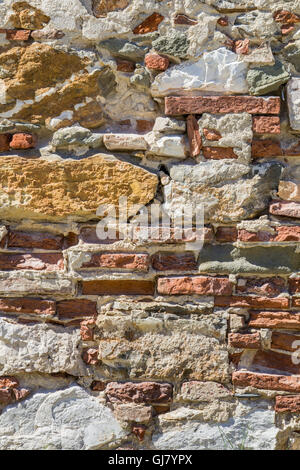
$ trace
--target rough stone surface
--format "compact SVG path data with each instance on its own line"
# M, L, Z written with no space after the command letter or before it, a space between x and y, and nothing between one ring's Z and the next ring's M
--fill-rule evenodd
M254 95L263 95L272 92L276 91L278 88L289 80L290 76L281 62L277 61L274 66L268 66L250 69L247 75L247 79L249 86L249 92Z

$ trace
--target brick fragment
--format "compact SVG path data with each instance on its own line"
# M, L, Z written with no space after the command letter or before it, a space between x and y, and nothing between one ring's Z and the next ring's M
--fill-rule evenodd
M225 16L223 17L222 17L217 20L217 24L224 27L228 26L229 22L228 18L229 17Z
M292 294L296 294L300 293L300 278L291 278L288 280L289 288L289 292Z
M35 299L29 298L0 298L0 311L7 313L25 314L44 315L55 315L56 311L56 305L55 301Z
M147 133L151 131L153 129L155 122L154 120L149 120L137 119L136 122L136 131L139 133Z
M34 249L55 250L59 250L63 248L63 236L55 235L51 233L43 232L30 232L10 230L8 236L8 247L13 248Z
M280 216L284 216L294 218L300 218L300 203L287 201L272 201L269 207L269 212L274 215Z
M272 157L281 156L283 155L283 151L279 142L274 141L270 139L265 139L267 140L254 140L252 143L252 157L255 158L265 158Z
M292 307L298 308L299 306L300 308L300 298L293 298L292 301Z
M198 24L198 21L187 16L188 15L182 14L176 14L176 15L174 18L174 24L179 25L185 25L190 26Z
M249 46L250 42L249 39L245 39L243 40L238 40L234 42L234 52L237 54L243 55L247 55L249 52Z
M300 16L291 12L287 10L278 10L274 13L273 17L276 22L278 22L286 24L294 24L300 22Z
M300 341L300 335L296 335L284 333L276 331L272 331L272 340L271 345L272 349L279 349L287 351L293 352L299 349ZM296 346L296 341L298 342Z
M38 270L53 271L62 270L64 266L64 261L63 257L61 253L43 253L21 254L0 253L0 270L6 271L15 270Z
M19 387L19 383L17 379L15 377L9 376L0 376L0 389L6 388L7 389L12 389L18 387Z
M215 129L210 129L204 128L203 130L203 134L205 138L209 141L219 141L222 137L220 133Z
M289 299L282 297L272 298L244 296L221 296L216 298L215 299L215 306L222 307L229 307L252 308L276 308L280 309L289 308Z
M277 396L275 400L275 411L280 413L289 412L293 412L298 413L300 410L300 398L299 394L294 396Z
M9 150L10 148L9 144L11 135L7 134L0 134L0 152L5 152Z
M281 242L296 241L300 241L300 226L294 226L279 226L275 228L275 234L268 232L263 231L253 232L249 232L243 229L238 231L238 240L245 242Z
M154 295L154 283L151 281L142 280L138 281L134 280L100 280L96 281L82 281L82 293L85 295Z
M177 97L171 96L165 98L165 114L169 115L196 114L211 113L215 114L230 113L241 113L246 112L250 114L263 114L280 115L280 97L270 97L266 98L250 96L208 96L204 97L200 96L186 97L188 96Z
M267 369L299 375L300 373L300 365L294 363L292 355L275 351L270 351L260 350L256 352L251 365L251 368L256 370Z
M117 63L117 71L126 72L126 73L130 73L134 72L135 68L135 63L133 63L133 62L121 59L117 59L116 61Z
M17 133L12 136L12 140L10 142L10 147L11 149L20 150L35 148L37 141L36 137L34 135L23 133Z
M125 253L93 253L90 260L82 264L80 268L96 268L117 269L121 269L133 271L143 272L147 272L149 268L149 254Z
M293 25L287 24L285 24L281 26L281 31L282 35L287 35L294 31L294 29L295 29Z
M91 317L97 315L96 302L85 299L73 299L71 300L65 300L57 302L57 312L60 319L64 319L68 318L69 319L81 317Z
M260 349L261 345L260 334L258 333L249 334L229 333L228 338L229 346L237 348L252 349Z
M194 253L156 253L151 258L152 262L152 266L155 270L162 271L166 271L170 270L179 271L192 270L196 269L197 265Z
M128 402L139 403L167 403L171 402L173 393L172 385L167 383L145 382L138 383L128 382L125 383L111 382L107 385L105 392L108 401L112 403L124 403Z
M212 147L204 147L203 150L203 154L206 159L220 160L221 159L237 159L238 155L234 152L233 148Z
M199 155L202 147L202 139L200 134L199 127L197 119L193 115L189 115L187 118L187 130L189 142L190 155L191 157L195 157Z
M249 327L254 328L262 328L281 329L300 330L300 314L296 312L277 312L267 311L265 312L250 312L250 316Z
M147 429L145 425L134 425L132 428L132 432L138 439L141 443L144 439L145 433L146 433L146 429Z
M6 406L14 402L14 395L12 390L8 389L0 389L0 405L2 405Z
M152 54L148 54L145 58L145 64L148 69L153 70L160 71L164 71L168 69L170 63L168 58L156 53L150 53Z
M164 16L163 16L158 13L154 12L154 13L144 20L143 22L133 29L133 33L136 34L146 34L148 33L157 31L160 24L164 19Z
M223 227L221 226L217 228L215 236L217 242L235 242L237 239L238 230L234 227Z
M294 392L296 393L300 392L300 377L281 375L276 375L256 373L248 372L237 371L233 373L232 378L233 384L238 387L244 388L250 386L259 389Z
M253 294L271 297L275 297L284 292L285 292L285 280L281 278L277 277L271 278L239 278L237 284L236 289L237 293L249 294Z
M29 30L22 30L6 29L6 39L14 41L25 41L29 40L31 35L31 31Z
M232 284L227 277L222 277L194 276L189 277L174 277L158 278L157 285L158 293L168 295L184 295L188 294L207 295L230 295L232 292Z
M253 132L257 134L280 134L281 130L280 123L280 118L276 116L254 116L253 119Z
M90 320L85 320L80 323L80 331L81 339L84 341L93 341L94 337L94 333L93 329L95 325L95 320L93 319L88 319Z
M89 365L97 365L98 363L98 349L94 348L89 348L84 350L83 349L83 353L82 357L85 363L86 363Z

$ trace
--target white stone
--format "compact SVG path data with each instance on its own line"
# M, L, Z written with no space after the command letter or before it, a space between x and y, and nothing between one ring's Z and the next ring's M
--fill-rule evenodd
M189 93L192 94L203 91L208 92L218 92L223 94L240 93L248 93L248 85L246 79L247 69L247 65L243 63L239 56L223 47L214 51L204 53L202 57L195 63L188 62L172 67L165 72L157 76L152 86L152 92L153 96L166 96L174 94L181 95Z
M154 132L169 134L174 132L175 133L182 132L183 134L186 130L186 122L184 121L178 120L174 118L166 117L160 117L156 118L155 123L153 129Z
M300 131L300 78L293 78L288 82L287 89L287 99L289 115L290 124L292 129L296 131Z
M75 385L64 390L55 392L43 391L35 394L24 401L6 408L0 417L0 450L89 450L107 447L111 444L118 443L126 434L114 417L110 409L99 403L96 398L92 397L79 386Z
M108 134L103 136L103 142L107 149L112 150L146 150L148 146L144 137L140 135L132 134Z
M167 157L171 157L175 158L182 159L186 158L187 150L184 137L180 136L173 135L169 136L169 135L157 139L153 139L153 141L150 147L150 152L158 156Z

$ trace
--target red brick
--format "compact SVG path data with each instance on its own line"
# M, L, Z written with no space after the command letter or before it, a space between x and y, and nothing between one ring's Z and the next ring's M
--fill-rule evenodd
M112 403L124 403L128 402L139 403L169 403L172 399L173 390L172 385L167 383L145 382L137 383L129 382L125 383L111 382L106 386L106 396L108 401Z
M300 377L296 377L283 375L276 375L256 373L248 372L237 371L233 373L232 378L233 383L236 387L240 387L242 388L250 386L259 389L282 391L294 392L296 393L300 392Z
M300 17L297 15L287 10L279 10L275 12L273 16L275 21L278 22L286 24L294 24L300 22Z
M94 227L83 227L80 232L80 236L81 240L85 243L92 244L100 244L101 242L98 237L97 235L96 228ZM117 241L116 239L108 239L103 242L108 243L106 244L113 243Z
M85 320L80 323L80 331L81 339L84 341L93 341L94 337L94 333L93 329L95 325L95 320L93 319L88 319L90 320Z
M280 134L281 130L280 125L280 118L276 116L254 116L253 119L253 131L257 134Z
M55 315L56 309L55 301L43 300L28 298L0 298L0 311L3 312L22 314L49 315Z
M5 152L9 150L10 148L9 144L10 140L10 135L8 134L0 134L0 152Z
M300 398L299 394L294 396L277 396L275 400L275 411L280 413L289 412L294 412L299 413L300 411Z
M17 133L12 136L12 139L10 143L10 148L18 150L34 148L36 146L37 140L35 136L30 134L22 133Z
M188 15L182 14L176 14L176 15L174 19L174 24L179 25L185 25L189 26L198 24L198 21L187 16Z
M137 119L136 122L136 129L138 133L147 133L151 131L152 131L155 122L152 120L147 120Z
M237 293L252 294L260 295L265 296L275 297L284 292L285 292L285 280L281 278L277 277L271 278L239 278L236 288Z
M258 328L284 329L299 330L300 328L300 314L295 312L296 313L288 312L270 312L251 312L250 316L249 327Z
M272 351L258 350L253 359L251 366L252 369L270 369L283 372L300 375L300 365L294 364L292 359L292 355L289 354Z
M164 71L168 69L169 65L169 60L168 58L163 56L156 53L151 53L153 54L148 54L145 58L145 64L148 69L153 70L160 71Z
M102 381L93 381L91 385L91 390L94 391L104 391L106 387L106 383Z
M13 393L16 401L20 401L27 397L29 394L30 396L30 390L26 389L13 389Z
M289 286L289 292L292 294L296 294L300 293L300 278L291 278L288 280Z
M29 30L19 30L7 29L6 32L6 37L8 40L21 41L25 41L29 40L31 33L31 31Z
M9 376L0 376L0 389L7 388L5 389L10 389L15 388L19 386L19 382L18 381L15 377Z
M218 25L219 23L219 25L224 27L227 26L228 26L229 22L228 17L226 16L219 18L217 22Z
M76 246L77 245L79 241L79 236L75 233L71 232L66 236L64 238L64 248L68 248L72 246Z
M300 341L300 335L296 335L278 332L279 331L273 331L272 334L272 341L271 345L272 349L279 349L287 351L293 352L299 349ZM298 346L294 347L293 345L295 341L299 341Z
M91 301L86 299L73 299L71 300L65 300L57 302L57 311L59 318L73 318L91 316L97 315L96 302Z
M271 214L280 216L284 216L294 218L300 218L300 203L287 201L273 201L270 205L269 210Z
M228 307L233 306L231 307L252 308L289 308L289 299L280 297L280 298L250 297L252 296L222 296L215 298L215 306L222 307Z
M293 298L292 301L292 307L296 307L296 308L300 307L300 298Z
M159 278L157 283L158 293L168 295L186 295L190 294L205 295L230 295L232 292L232 284L227 277L214 277L198 276L190 277L184 276L186 277L173 277Z
M270 97L266 98L249 96L208 96L204 97L200 96L186 97L177 97L171 96L165 98L165 114L170 115L194 114L213 113L241 113L246 112L250 114L267 114L278 115L280 112L280 97Z
M177 271L193 270L197 268L197 263L195 259L195 255L192 253L156 253L151 258L152 262L152 266L155 270L162 271L174 270Z
M296 241L300 242L300 226L296 226L294 225L292 226L280 226L276 228L277 235L275 236L274 241L279 242Z
M187 131L189 142L189 147L190 155L191 157L195 157L199 155L202 147L202 139L200 134L199 127L197 119L193 115L189 115L187 118Z
M96 281L82 281L82 293L85 295L154 295L154 284L152 281L142 280L139 281L135 280L100 280Z
M146 34L148 33L157 31L158 29L159 24L164 20L164 16L160 15L160 14L155 12L143 21L143 22L133 29L133 33L136 34Z
M63 248L63 236L55 235L51 233L43 232L31 232L17 231L11 230L13 231L9 231L8 238L8 247L19 248L37 249L52 250L58 250Z
M294 29L295 29L293 25L287 24L285 24L281 26L281 31L282 35L287 35L294 31Z
M234 227L218 227L216 231L215 238L216 236L216 241L221 242L235 242L237 239L237 229Z
M259 231L257 232L250 232L244 229L238 231L238 239L243 242L268 242L272 240L272 234L268 232Z
M97 365L99 361L98 360L98 349L94 348L83 349L83 353L82 357L85 363L89 365Z
M130 73L134 72L135 68L135 63L133 63L133 62L121 59L116 59L117 65L117 71L126 72L126 73Z
M204 157L207 159L219 160L222 159L236 159L239 157L234 152L233 148L212 147L204 147L203 150Z
M205 138L209 141L219 141L222 137L220 133L216 130L214 129L210 129L204 128L203 130L203 134Z
M228 336L228 342L229 346L237 348L252 349L260 349L261 345L260 334L258 333L248 334L230 333Z
M132 428L132 432L137 438L141 443L144 439L145 434L147 429L145 425L133 425Z
M62 270L64 266L64 262L62 254L58 253L44 253L20 254L0 253L0 270L8 271L11 270L38 270L53 271Z
M4 405L5 406L10 404L14 402L15 400L15 398L12 390L8 389L0 389L0 405Z
M254 140L252 143L252 157L255 158L265 158L272 157L281 156L283 155L283 151L279 142L271 140L272 139L267 139L265 140Z
M123 269L132 271L147 272L149 268L149 254L123 253L93 253L90 260L82 264L81 268L95 268L118 269Z
M243 40L239 40L235 41L234 46L234 51L236 54L247 55L249 52L249 43L250 43L249 39L245 39Z

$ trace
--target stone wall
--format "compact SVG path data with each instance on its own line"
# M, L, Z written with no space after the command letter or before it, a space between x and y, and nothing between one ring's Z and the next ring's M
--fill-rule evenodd
M0 449L299 449L300 445L300 295L300 0L34 0L22 1L0 0ZM124 236L118 231L106 241L97 237L100 204L118 204L120 197L128 199L128 219L138 223L146 209L160 207L168 216L188 207L204 207L203 249L195 245L193 229L178 237L173 226L169 231L163 223L152 236L142 237L139 223L134 236Z

